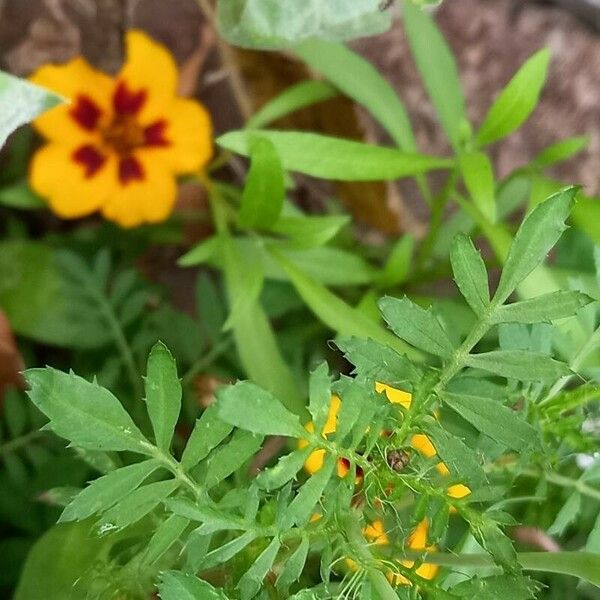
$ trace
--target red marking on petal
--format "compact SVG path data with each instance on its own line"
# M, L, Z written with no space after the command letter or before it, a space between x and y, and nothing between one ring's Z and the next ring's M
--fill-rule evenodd
M129 156L120 160L119 165L119 181L125 186L131 182L137 180L142 180L145 178L145 174L141 164L135 157Z
M97 126L101 116L102 116L102 111L94 101L87 95L79 94L75 100L74 104L69 112L70 116L83 128L88 131L93 131Z
M348 458L343 457L339 459L338 460L339 464L341 465L346 472L344 475L350 470L351 464ZM356 477L359 478L363 477L364 473L363 469L358 464L356 467Z
M121 80L117 85L113 95L113 105L115 112L119 115L134 115L138 113L147 99L147 92L144 88L136 92L130 89L125 81Z
M168 125L167 120L162 119L157 121L144 129L144 146L159 146L164 147L170 145L169 141L166 137L166 129Z
M107 159L100 151L91 144L87 144L80 147L74 151L71 157L74 161L85 168L85 177L88 179L92 178L103 166Z

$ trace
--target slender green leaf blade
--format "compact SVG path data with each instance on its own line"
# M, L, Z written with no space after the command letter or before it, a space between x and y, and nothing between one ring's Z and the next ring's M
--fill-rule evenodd
M458 234L455 238L451 250L451 263L455 281L462 295L476 314L480 315L488 308L490 301L489 282L486 267L481 255L475 248L470 238L463 234Z
M249 382L239 382L234 385L223 388L218 392L218 414L221 419L241 429L264 435L279 435L300 438L306 433L300 422L298 416L288 411L278 399L270 393Z
M92 515L108 509L141 485L144 480L157 469L161 466L156 460L148 460L114 470L95 480L78 494L66 507L61 515L59 522L78 520L83 520Z
M532 211L521 224L509 251L494 299L495 302L503 303L514 290L544 259L566 228L565 223L579 188L569 187L551 196Z
M161 523L151 538L144 553L143 561L151 565L157 562L176 542L180 540L181 536L189 524L189 520L174 513Z
M483 152L472 152L461 155L459 163L465 185L474 203L481 212L493 224L496 220L495 181L493 169L490 159Z
M589 144L589 138L585 136L578 136L565 139L551 145L546 148L535 157L531 163L532 166L538 169L544 169L560 162L568 160L583 150Z
M424 173L434 170L450 168L453 164L452 160L424 155L404 152L390 148L382 147L349 140L310 133L287 131L268 131L260 130L257 134L272 141L282 161L284 168L320 178L344 181L365 181L392 180ZM222 147L246 156L250 155L250 139L253 134L246 131L233 131L222 136L216 141Z
M327 364L322 362L315 370L311 372L309 382L309 401L308 410L312 418L315 432L321 432L328 418L331 402L331 380Z
M258 536L254 531L248 531L231 541L213 550L206 555L202 565L203 569L208 569L212 567L226 562L232 558L240 552Z
M479 145L486 145L507 136L521 126L528 118L538 103L540 94L546 79L550 58L550 52L543 48L526 61L497 98L489 110L477 134L476 138Z
M156 443L159 448L168 452L176 425L178 420L181 407L182 390L175 361L169 350L162 342L158 342L152 349L148 359L147 374L145 381L146 399L147 408L155 435Z
M210 526L210 533L225 530L239 530L244 529L247 524L238 516L229 514L215 506L211 506L204 502L196 502L188 498L180 497L177 497L166 500L165 504L168 509L174 513L189 520L200 522Z
M437 356L448 357L453 353L453 347L446 333L433 313L429 310L425 310L415 304L406 297L400 299L387 296L380 300L379 306L385 320L396 335L415 347Z
M574 316L578 310L591 303L593 299L586 294L576 291L557 291L533 298L502 306L493 315L493 322L498 323L538 323Z
M85 449L109 451L131 451L141 453L148 453L150 446L118 400L106 389L73 374L66 374L51 368L27 370L25 376L30 388L28 394L32 401L50 420L49 427L58 435L69 440L75 445Z
M468 356L465 362L469 366L487 371L503 377L525 381L557 380L561 377L570 373L569 367L564 363L555 360L543 354L519 350L498 350Z
M457 67L451 51L442 35L429 15L418 7L411 0L404 0L403 5L403 22L412 53L429 96L450 142L455 150L459 149L463 124L467 122L464 97L461 86Z
M296 477L297 473L301 470L313 449L309 445L301 450L294 451L281 457L275 466L264 470L257 475L256 482L259 488L269 491L277 489L281 487Z
M496 400L485 397L445 392L441 399L456 412L480 431L492 439L516 451L522 451L536 443L537 435L536 430L516 413Z
M278 538L273 538L269 545L256 559L248 571L242 577L239 582L237 587L240 591L242 600L248 600L256 595L260 589L263 581L273 564L281 546L281 543Z
M159 594L161 600L228 600L222 591L216 589L207 582L199 579L193 575L183 573L176 571L166 571L161 574L161 581L158 586Z
M276 585L279 590L287 590L291 584L298 580L300 577L307 559L310 546L310 542L308 537L303 537L301 542L292 555L284 562L283 567L276 581Z

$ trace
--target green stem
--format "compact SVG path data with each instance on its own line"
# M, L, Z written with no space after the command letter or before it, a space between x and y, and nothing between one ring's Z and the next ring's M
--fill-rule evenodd
M189 385L196 375L202 371L212 363L231 346L233 341L232 338L227 338L214 346L193 364L184 375L182 379L184 386Z
M575 479L551 472L539 471L532 469L526 469L519 472L518 474L523 476L537 479L544 478L549 482L561 487L563 487L571 490L575 490L581 494L598 501L600 501L600 490L599 490L588 485L580 479Z
M0 446L0 456L14 451L28 444L38 438L43 436L44 432L40 430L35 430L19 437L13 439Z

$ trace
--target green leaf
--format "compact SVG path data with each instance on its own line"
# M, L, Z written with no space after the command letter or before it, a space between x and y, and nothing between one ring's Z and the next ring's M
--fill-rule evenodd
M152 349L149 356L147 366L147 375L145 380L146 404L154 432L157 446L168 453L181 408L181 400L182 394L181 383L178 377L176 363L169 350L162 342L158 342Z
M206 555L202 565L203 570L209 569L215 566L226 562L240 552L255 539L257 534L253 531L248 531L231 541L213 550Z
M566 227L565 223L578 190L575 186L565 189L549 198L534 209L521 224L509 251L495 296L493 301L500 304L504 302L519 284L539 265L543 262L547 254L557 241Z
M26 182L18 182L8 186L0 188L0 205L23 210L32 210L45 208L47 206L43 199L33 192Z
M524 577L507 575L496 575L494 576L481 578L477 576L452 587L449 591L454 597L470 599L477 598L477 600L529 600L534 598L539 586L536 582Z
M576 291L557 291L530 299L502 306L493 315L493 323L539 323L573 316L581 308L591 303L593 299L586 294Z
M207 239L206 239L178 259L178 265L184 267L195 266L209 261L218 251L221 243L221 238L216 235Z
M555 380L570 373L570 369L565 363L559 362L543 354L519 350L497 350L468 356L465 363L469 366L487 371L500 376L524 381Z
M299 83L288 88L260 108L246 123L246 129L256 129L261 128L289 114L301 109L326 100L336 96L338 92L333 86L326 82L315 80L308 80Z
M320 40L311 40L294 48L295 53L313 69L320 73L346 95L368 110L390 135L399 148L406 152L416 152L416 145L411 124L406 110L395 91L373 66L356 53L342 45Z
M413 346L432 354L443 357L449 357L453 352L453 346L441 325L431 310L424 310L406 297L400 299L387 296L378 301L384 319L395 334Z
M473 536L482 547L493 557L495 562L510 572L515 572L518 566L517 561L517 555L512 542L502 531L497 524L489 520L485 520L476 525L470 523Z
M252 137L249 144L251 163L243 192L239 216L239 222L242 227L253 228L268 228L276 222L282 209L285 193L284 175L280 159L272 142L264 137Z
M257 134L270 140L274 145L281 159L285 169L302 173L320 178L344 181L367 181L392 180L424 173L432 170L449 168L453 164L452 160L411 153L405 153L391 148L376 146L355 141L309 133L290 131L266 131L260 130ZM234 131L219 137L216 142L224 148L246 156L250 154L250 140L253 134L245 131Z
M66 374L51 368L27 370L25 376L30 388L28 394L32 401L50 420L49 427L58 435L69 440L75 445L85 449L109 451L130 451L145 454L149 453L150 445L117 399L106 389L73 374Z
M389 345L400 352L415 355L410 348L395 338L377 323L360 311L354 308L320 284L308 276L280 254L278 254L277 258L300 296L322 322L342 336L368 337Z
M207 462L207 470L205 484L208 488L213 487L239 469L245 463L260 449L264 437L247 431L237 430L233 435L227 445L217 448L210 457Z
M287 410L279 400L270 393L247 381L243 381L220 389L217 394L218 400L218 414L221 419L241 429L264 435L278 435L299 438L306 434L300 422L298 416Z
M248 525L240 517L226 513L218 508L213 506L182 497L176 497L167 500L165 504L168 510L189 520L201 522L209 527L203 531L205 534L226 530L236 530L245 529Z
M344 0L331 0L325 4L318 0L306 0L299 5L296 0L219 0L217 17L220 33L231 43L243 47L269 49L285 48L307 39L318 38L343 41L358 37L380 33L389 28L390 22L390 15L379 10L379 0L354 0L350 5Z
M271 227L271 231L287 237L294 248L302 249L321 246L331 240L351 219L347 216L328 215L322 216L281 217L273 227Z
M577 492L573 492L562 507L553 522L548 529L548 534L554 536L563 536L567 528L577 519L582 507L582 496Z
M276 585L279 590L287 590L291 584L298 580L300 577L307 559L310 546L310 542L308 537L303 537L300 544L289 558L283 563L283 567L276 581Z
M470 152L460 156L459 163L465 185L475 205L488 220L493 224L496 220L495 181L493 169L490 159L483 152Z
M248 600L256 595L260 589L263 581L273 564L281 546L281 543L278 538L273 538L269 545L255 560L251 567L241 578L237 586L241 593L242 600Z
M63 102L62 98L40 87L29 82L0 71L0 148L4 146L7 138L17 128L33 120L42 113L55 107Z
M186 574L176 571L167 571L161 573L161 580L158 586L159 594L161 600L228 600L222 591L216 589L207 582L199 579L193 575Z
M123 529L141 519L152 511L177 489L181 482L174 479L152 483L139 487L126 496L115 505L103 514L98 526L98 533L102 534Z
M182 455L181 462L182 466L188 470L194 467L202 460L232 432L232 426L221 419L218 415L218 408L216 404L212 404L204 411L199 419L197 419Z
M402 4L403 10L403 22L412 53L429 96L450 142L456 151L460 145L462 128L467 121L465 109L465 102L461 86L457 67L451 51L437 27L429 15L409 1L405 0Z
M294 451L281 457L275 466L261 471L257 476L255 481L259 488L269 491L277 489L281 487L296 477L297 473L301 470L309 456L314 449L308 446L300 450Z
M578 136L565 139L549 146L537 155L530 163L534 168L540 169L544 169L560 162L568 160L583 150L589 144L589 138L585 136Z
M497 442L517 451L524 450L536 442L537 434L535 429L514 411L501 404L499 401L479 396L445 392L442 396L442 400L457 413L481 432Z
M176 514L170 516L159 525L149 542L144 553L143 560L144 563L151 565L157 562L176 542L180 540L181 536L189 524L189 520Z
M455 281L461 293L471 308L477 315L481 315L489 306L490 298L488 277L486 268L480 252L476 250L470 238L464 234L458 234L454 239L450 256Z
M295 497L283 513L281 527L285 529L294 525L303 526L309 519L321 497L325 488L329 481L333 473L336 462L335 456L328 456L320 470L313 475L304 483Z
M480 487L486 484L486 476L480 464L477 459L475 452L470 448L459 438L447 432L436 423L431 423L427 429L427 435L431 437L431 440L441 460L445 463L454 479L461 481L476 488Z
M322 432L324 426L328 418L331 402L331 380L327 364L322 362L315 370L311 372L309 382L309 401L308 410L311 416L315 432Z
M380 277L379 281L382 286L391 287L402 284L408 276L411 270L414 251L415 239L409 234L404 234L394 246L386 262Z
M541 91L545 82L551 53L546 49L542 49L527 60L500 94L489 110L477 134L476 138L478 145L485 145L496 141L510 134L524 123L537 105Z
M156 460L148 460L115 470L95 480L78 494L66 507L60 517L59 521L63 522L76 520L80 521L101 511L105 511L140 486L147 477L161 466Z
M583 197L573 206L572 219L575 225L589 236L596 244L600 244L600 203L597 199Z

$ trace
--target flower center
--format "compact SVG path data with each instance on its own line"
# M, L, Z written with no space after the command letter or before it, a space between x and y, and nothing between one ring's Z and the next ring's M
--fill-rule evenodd
M131 115L116 115L111 124L102 130L102 136L105 144L112 148L120 157L124 157L128 156L137 148L146 145L146 138L144 128L139 125L135 117Z

